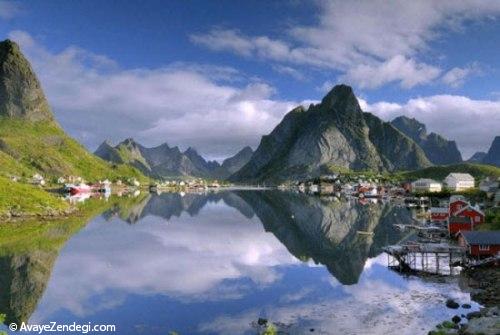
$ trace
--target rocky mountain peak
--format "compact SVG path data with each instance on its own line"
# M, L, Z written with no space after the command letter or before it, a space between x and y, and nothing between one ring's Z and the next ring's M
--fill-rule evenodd
M325 108L329 109L350 111L361 112L360 106L352 88L352 87L342 84L334 87L330 91L322 100L321 105Z
M0 43L0 116L12 118L20 118L32 121L53 121L54 119L51 111L40 84L31 66L16 43L10 40L6 40Z

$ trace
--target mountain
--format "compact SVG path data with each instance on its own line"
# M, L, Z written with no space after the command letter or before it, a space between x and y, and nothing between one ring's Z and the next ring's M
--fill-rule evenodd
M241 150L233 156L224 160L222 164L222 168L231 174L232 174L238 171L247 163L248 163L252 156L254 152L253 151L248 145Z
M241 168L249 159L253 152L250 147L246 147L233 156L225 160L222 165L215 161L206 161L192 146L182 153L178 147L170 147L166 143L156 147L150 148L145 147L130 138L114 146L108 141L104 141L97 149L94 154L103 159L116 164L128 164L138 169L145 174L152 177L159 178L186 176L209 178L224 179Z
M374 204L362 205L356 202L342 201L326 201L317 197L308 196L303 194L272 190L270 191L234 191L236 195L247 203L262 223L266 231L273 233L276 237L296 258L304 261L311 260L316 264L322 264L342 285L351 285L357 283L368 258L372 258L380 254L383 246L395 243L402 238L402 233L395 228L394 223L406 220L411 220L409 212L403 208L387 204ZM367 231L373 233L370 237L362 236L357 231Z
M7 176L24 174L28 177L35 173L40 173L46 177L57 177L65 175L79 175L90 180L123 176L141 176L138 171L126 166L116 166L112 168L110 164L94 156L75 140L68 136L55 120L44 94L40 83L28 61L23 55L18 45L10 40L0 41L0 175Z
M493 165L500 167L500 136L496 136L491 145L486 155L483 159L483 163Z
M301 106L290 111L269 135L263 136L259 146L249 161L242 169L231 176L229 180L245 182L280 182L285 180L312 177L335 167L342 167L358 170L367 169L379 171L388 171L423 168L431 165L424 152L413 140L403 134L390 124L369 113L363 113L351 87L344 85L337 85L323 99L320 104L310 105L307 110Z
M475 152L467 161L467 162L476 163L482 163L484 158L487 154L486 152Z
M424 151L429 160L434 164L439 165L453 164L462 162L462 158L455 141L450 141L433 132L427 134L426 125L413 118L409 118L405 116L400 116L391 121L392 125L406 135L415 141Z

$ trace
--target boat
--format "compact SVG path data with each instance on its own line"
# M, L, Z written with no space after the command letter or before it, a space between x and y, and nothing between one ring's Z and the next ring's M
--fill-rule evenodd
M67 184L64 189L72 195L87 193L91 193L92 191L92 187L86 184L82 183L78 184Z

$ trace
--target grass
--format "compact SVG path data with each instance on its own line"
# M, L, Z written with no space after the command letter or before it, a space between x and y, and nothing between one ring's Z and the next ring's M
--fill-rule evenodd
M0 217L11 213L21 215L27 213L31 215L44 215L59 214L70 208L69 204L57 197L37 187L30 185L12 181L4 177L0 177Z
M65 175L77 175L91 181L107 178L112 179L131 177L142 179L146 178L138 170L127 165L117 165L106 162L87 151L84 147L75 140L69 137L55 122L30 122L25 120L2 118L0 122L0 149L4 152L0 156L0 162L6 163L6 167L2 166L2 173L29 173L38 172L45 176L52 176L57 177Z
M43 175L48 183L55 182L60 176L79 176L90 182L106 179L114 181L135 178L144 183L150 181L140 171L126 164L112 164L101 159L90 153L79 143L67 135L57 123L48 121L44 122L32 122L25 120L4 117L0 119L0 217L12 213L22 215L51 215L59 214L68 209L69 205L52 194L30 184L10 181L11 176L21 177L22 181L26 182L36 173Z

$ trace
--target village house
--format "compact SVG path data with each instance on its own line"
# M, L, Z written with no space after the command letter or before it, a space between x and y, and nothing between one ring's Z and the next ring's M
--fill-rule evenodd
M444 181L446 185L447 188L453 191L463 191L469 189L474 188L475 184L475 182L474 177L467 173L450 173L445 179Z
M460 217L456 216L451 216L448 221L448 230L449 234L451 237L455 237L457 233L461 232L462 231L469 231L473 230L474 226L473 222L472 221L469 217L463 216Z
M463 208L469 205L468 201L463 196L459 195L454 195L450 197L449 206L449 216L453 216L454 214Z
M458 241L460 246L466 247L469 255L480 258L483 257L489 257L494 256L500 253L500 231L466 231L459 233Z
M442 189L442 184L432 179L423 178L415 181L411 183L411 188L412 192L416 193L431 192L440 192Z
M431 221L436 222L445 222L447 221L449 216L449 212L448 208L444 207L431 207L430 211L431 215Z
M478 207L474 207L474 206L469 205L465 207L464 207L453 214L453 215L461 217L469 217L475 226L476 225L484 223L485 215Z

